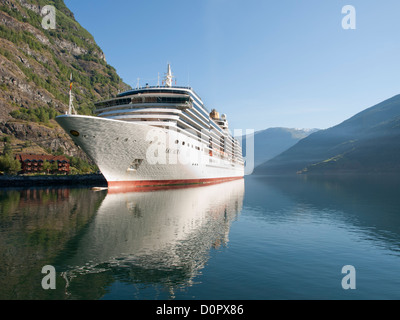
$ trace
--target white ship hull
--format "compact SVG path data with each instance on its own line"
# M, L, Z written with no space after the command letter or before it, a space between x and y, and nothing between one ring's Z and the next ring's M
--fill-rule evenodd
M241 178L244 174L244 165L222 156L210 155L206 149L200 142L172 129L160 128L141 123L89 116L73 115L63 115L56 118L58 123L96 164L106 179L110 188L125 188L141 186L151 186L204 183L214 183Z

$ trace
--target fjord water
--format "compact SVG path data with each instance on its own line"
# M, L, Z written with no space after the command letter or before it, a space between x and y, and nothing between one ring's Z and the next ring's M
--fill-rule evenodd
M249 176L244 179L211 186L125 193L113 193L82 188L26 189L0 189L0 299L250 299L400 299L400 181L394 177L283 177ZM56 289L43 290L41 269L46 265L53 265L56 271ZM342 284L344 265L352 265L355 270L355 289L343 289Z

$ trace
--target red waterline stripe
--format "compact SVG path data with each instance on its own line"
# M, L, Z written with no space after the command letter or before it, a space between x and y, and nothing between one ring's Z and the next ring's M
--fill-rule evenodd
M198 179L167 180L153 180L131 181L108 181L108 189L110 193L120 193L138 191L150 191L164 189L172 189L192 187L215 184L234 180L243 179L243 177L229 177L225 178Z

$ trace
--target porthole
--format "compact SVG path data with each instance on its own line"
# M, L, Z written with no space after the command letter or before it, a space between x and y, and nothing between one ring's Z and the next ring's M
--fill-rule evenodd
M70 130L70 134L73 136L78 137L80 134L78 131L74 130Z

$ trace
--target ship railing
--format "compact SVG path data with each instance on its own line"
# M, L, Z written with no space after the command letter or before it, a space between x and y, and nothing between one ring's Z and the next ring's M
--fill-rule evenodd
M163 89L168 88L175 89L186 89L193 90L192 87L188 86L174 86L170 87L166 86L159 86L161 85L155 86L147 86L147 85L145 86L137 87L133 89L125 91L126 92L121 92L120 95L125 94L123 93L133 92L137 90L152 89Z

